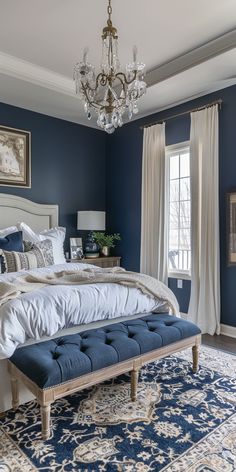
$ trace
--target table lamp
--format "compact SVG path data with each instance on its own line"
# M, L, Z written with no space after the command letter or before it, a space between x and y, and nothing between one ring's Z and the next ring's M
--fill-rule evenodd
M84 246L84 253L87 258L94 258L99 257L99 247L94 240L92 232L95 231L105 231L105 212L101 211L77 211L77 229L83 231L90 231L86 239Z

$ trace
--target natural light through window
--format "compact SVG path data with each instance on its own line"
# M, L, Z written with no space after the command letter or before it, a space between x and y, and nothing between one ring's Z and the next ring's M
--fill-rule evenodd
M168 263L169 274L176 274L177 276L183 274L190 275L191 267L191 235L190 182L190 158L189 143L183 143L177 146L167 148L167 158L169 158L169 240Z

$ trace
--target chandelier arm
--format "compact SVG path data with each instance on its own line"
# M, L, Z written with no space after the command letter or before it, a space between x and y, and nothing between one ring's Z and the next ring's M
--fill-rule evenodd
M126 95L125 91L126 93L126 84L122 78L123 77L118 76L120 75L124 75L122 74L118 74L117 73L116 78L119 80L122 87L123 92L124 90L125 96L125 98L119 98L119 100L125 107L126 105Z
M136 81L137 75L137 70L133 71L134 76L133 77L130 81L128 80L127 79L126 75L124 73L120 72L119 71L116 75L115 73L115 77L119 79L121 77L123 77L123 80L126 85L130 85L135 79Z
M87 92L87 89L92 90L94 89L92 89L87 86L86 88L83 83L82 88L83 92L87 102L88 102L89 106L92 107L97 110L102 111L106 110L107 106L105 105L100 105L96 102L90 99ZM111 104L116 100L114 98L109 106L115 109L116 107Z
M83 83L82 85L82 90L87 102L88 102L89 105L97 109L101 109L102 107L100 106L95 102L90 99L88 95L87 90L90 87L86 87ZM91 90L90 88L89 90Z
M86 88L93 92L97 92L95 91L97 90L99 85L99 81L100 81L100 85L103 86L103 87L107 85L108 81L108 79L107 75L103 72L102 72L97 75L96 80L95 86L94 88L90 86L88 80L86 83ZM82 87L85 88L84 84L83 83Z
M106 86L108 82L108 78L107 74L106 74L103 72L99 74L98 75L96 79L96 86L94 90L94 91L97 90L99 83L100 80L100 85L104 87L105 86Z
M128 83L124 80L123 80L125 76L123 73L120 73L116 74L116 77L120 82L122 86L122 88L125 94L125 85ZM133 100L138 100L139 96L139 94L137 90L133 90L131 93L131 96ZM126 98L119 98L119 99L126 107ZM132 79L135 80L135 79L136 78Z
M123 91L125 92L125 87L126 83L125 82L122 78L122 76L121 78L119 72L118 75L117 73L115 77L116 77L119 81L122 86Z

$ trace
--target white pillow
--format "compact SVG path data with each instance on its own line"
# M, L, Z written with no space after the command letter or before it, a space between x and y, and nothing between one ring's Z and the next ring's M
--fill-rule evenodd
M46 240L47 239L51 240L53 247L53 256L55 264L62 264L66 262L64 251L64 243L66 232L66 228L62 227L57 227L47 230L45 230L39 233L35 233L26 223L22 222L17 223L17 228L23 232L23 240L35 243Z
M17 226L10 226L12 227L5 228L0 230L0 237L3 238L3 237L7 236L12 233L18 232L18 230Z
M53 253L55 264L61 264L66 263L66 261L64 251L64 244L66 233L66 228L64 227L56 227L48 230L45 230L40 233L40 238L43 238L43 240L48 239L52 240L53 248Z

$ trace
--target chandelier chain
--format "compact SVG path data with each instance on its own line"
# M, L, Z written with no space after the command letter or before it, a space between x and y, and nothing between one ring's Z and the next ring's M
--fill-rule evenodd
M111 24L111 19L112 11L111 0L108 0L108 6L107 10L108 14L108 24Z

